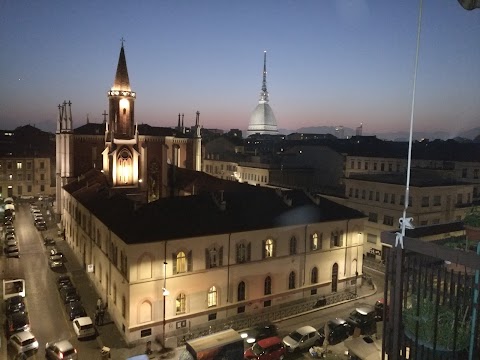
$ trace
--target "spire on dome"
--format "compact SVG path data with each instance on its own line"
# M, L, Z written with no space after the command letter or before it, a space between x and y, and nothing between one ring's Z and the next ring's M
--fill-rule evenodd
M266 77L267 73L266 68L266 51L264 51L264 59L263 76L262 87L260 95L260 103L267 103L268 101L268 93L266 83Z
M122 90L131 91L129 80L125 55L124 48L124 40L122 37L122 43L117 68L114 84L111 90Z

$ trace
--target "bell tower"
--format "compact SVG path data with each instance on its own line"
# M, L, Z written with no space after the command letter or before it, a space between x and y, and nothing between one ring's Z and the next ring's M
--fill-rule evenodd
M140 162L138 147L138 130L134 122L134 104L136 97L136 93L131 90L126 61L124 46L123 38L115 77L113 87L107 92L109 103L109 118L105 130L105 149L103 152L103 170L109 177L113 187L139 187L139 172Z

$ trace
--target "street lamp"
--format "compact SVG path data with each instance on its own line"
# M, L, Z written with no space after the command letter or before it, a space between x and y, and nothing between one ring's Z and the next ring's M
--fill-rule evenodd
M165 350L165 334L166 316L166 298L169 294L169 292L166 288L166 269L167 263L168 262L164 261L164 282L162 290L163 302L163 319L162 344L162 345Z

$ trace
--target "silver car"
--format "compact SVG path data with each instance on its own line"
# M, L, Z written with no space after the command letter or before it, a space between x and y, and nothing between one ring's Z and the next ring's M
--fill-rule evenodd
M31 331L27 330L28 331L23 331L12 335L8 342L10 346L14 348L17 354L25 353L33 351L37 351L39 346L38 342L35 337Z
M306 350L315 345L321 345L320 335L314 327L310 326L304 326L290 333L290 334L283 338L283 342L288 351L291 352Z
M45 356L47 359L62 360L74 360L78 359L77 350L73 346L68 340L59 340L61 341L51 342L47 343L45 349Z

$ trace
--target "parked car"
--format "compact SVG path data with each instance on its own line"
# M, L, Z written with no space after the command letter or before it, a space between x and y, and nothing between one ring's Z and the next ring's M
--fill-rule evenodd
M7 315L17 312L24 312L25 310L25 304L24 299L23 297L19 295L15 295L5 300L5 310Z
M61 297L65 304L72 301L76 301L80 300L80 297L74 287L69 287L67 288L62 288L60 291L60 293Z
M283 338L283 342L289 352L293 352L300 351L307 349L314 345L320 345L320 335L314 327L310 326L304 326L292 332Z
M282 341L279 337L275 336L262 339L258 341L251 347L245 350L244 355L244 359L270 360L282 360L285 358L287 351Z
M7 338L15 333L30 330L30 323L28 313L24 312L15 312L7 316L6 325L6 332Z
M375 333L376 329L376 311L374 307L370 305L361 305L351 312L349 316L346 320L351 327L351 334L353 334L355 328L359 328L362 334L369 335Z
M59 259L55 259L52 257L50 257L49 262L49 266L52 270L53 269L59 268L64 266L63 260L61 258Z
M50 249L49 254L51 255L49 256L57 255L61 257L63 257L63 253L58 250L58 249L54 247L55 248Z
M66 311L71 321L72 321L77 318L81 317L85 317L88 315L87 314L81 302L79 301L73 301L66 304Z
M5 253L7 258L18 258L20 257L19 250L18 246L14 245L16 246L6 246L4 249L4 253Z
M54 239L46 237L44 240L44 245L47 246L53 246L57 243L56 242Z
M84 338L91 337L95 336L96 332L95 328L92 321L90 317L86 316L85 317L81 317L76 319L72 321L74 331L77 336L78 339Z
M18 245L16 240L14 239L16 238L9 238L9 239L5 241L5 245L8 247L9 246L16 246Z
M36 219L34 223L34 224L38 231L39 230L47 230L47 226L46 222L42 219Z
M8 341L8 345L14 349L16 354L32 352L37 352L39 345L37 339L31 331L27 330L14 334L10 337Z
M61 275L59 275L57 279L57 286L60 290L61 287L66 287L64 286L69 284L69 285L73 286L73 284L69 275L63 274Z
M45 358L52 360L78 360L77 350L73 346L68 340L61 340L59 341L46 343L45 350Z
M258 325L247 330L241 333L240 334L243 339L249 344L255 343L256 341L278 335L278 330L275 324L264 324L262 325Z
M328 330L328 344L333 345L337 344L343 341L349 337L351 333L351 327L346 320L340 318L336 318L329 321L322 327L318 330L321 338L320 342L322 346L324 343L325 335L325 331Z

